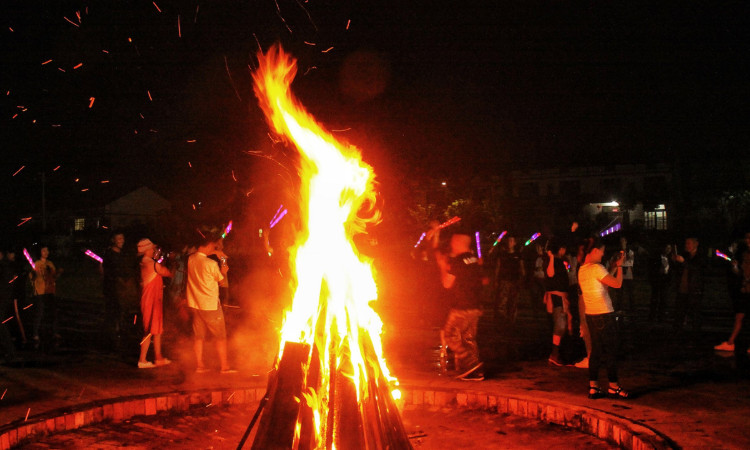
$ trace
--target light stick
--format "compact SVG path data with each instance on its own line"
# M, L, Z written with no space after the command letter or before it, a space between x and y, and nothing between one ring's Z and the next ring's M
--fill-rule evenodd
M31 257L27 249L25 248L24 247L23 252L24 256L32 267L34 269L36 268L32 258Z
M439 225L439 229L440 227L441 229L456 223L461 220L461 218L457 216L454 216L454 217L443 223Z
M493 245L493 247L497 246L507 233L507 230L501 233Z
M616 224L603 230L599 232L600 237L604 237L605 236L613 233L620 230L621 228L621 223L616 223Z
M477 255L480 260L482 257L481 247L480 238L480 233L481 232L477 231L475 233L475 238L477 251Z
M232 221L230 220L223 233L221 237L222 239L226 237L232 229Z
M270 222L274 222L283 208L283 204L281 204L273 216Z
M716 250L715 253L716 256L721 258L727 261L730 261L731 263L732 259L730 257L718 250Z
M417 248L421 243L425 237L426 236L426 232L423 232L417 242L414 246L414 248Z
M541 234L538 232L536 233L534 233L530 238L530 239L525 242L524 246L527 246L538 238L539 238Z
M281 221L281 220L287 213L288 212L287 209L285 209L269 224L269 228L273 228L277 223Z
M85 254L95 260L99 262L99 263L103 263L103 259L92 251L88 249L86 251L85 249Z

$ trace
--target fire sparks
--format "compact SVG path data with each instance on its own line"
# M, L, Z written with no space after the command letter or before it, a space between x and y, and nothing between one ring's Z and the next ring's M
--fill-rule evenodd
M265 54L259 55L259 69L254 73L255 91L269 123L276 133L294 145L301 154L301 192L300 219L306 226L298 240L300 245L292 251L296 275L296 287L291 311L287 313L281 333L282 347L284 342L304 343L310 346L310 367L316 368L308 375L307 386L302 396L314 419L316 447L322 447L337 439L335 430L342 419L342 410L329 403L342 401L333 398L336 387L346 380L351 383L362 414L367 410L366 401L382 392L391 392L387 385L390 378L382 353L380 338L382 323L368 303L378 298L371 262L359 254L352 240L353 236L363 232L367 224L379 220L379 214L373 207L375 201L373 169L362 161L358 148L340 142L314 120L290 92L290 85L297 72L296 62L279 47L273 47ZM364 427L373 426L363 417Z

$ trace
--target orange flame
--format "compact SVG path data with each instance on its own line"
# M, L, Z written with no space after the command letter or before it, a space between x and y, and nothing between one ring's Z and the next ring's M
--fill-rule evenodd
M351 379L357 390L357 399L366 394L368 370L391 380L384 361L380 341L382 323L368 303L378 298L371 262L358 253L352 239L355 234L362 233L366 224L379 219L379 213L375 210L374 175L372 168L362 161L360 152L356 147L341 143L309 114L291 92L290 86L297 72L296 60L275 45L267 53L258 55L259 69L253 74L255 93L270 125L276 133L296 147L301 155L300 167L301 185L300 199L302 222L306 228L300 234L292 254L296 276L292 309L286 315L281 334L280 359L284 341L307 343L320 358L321 382L317 392L307 392L303 397L314 412L319 434L323 436L328 412L328 385L333 371ZM364 347L371 342L373 348L367 352ZM367 357L374 352L378 359Z

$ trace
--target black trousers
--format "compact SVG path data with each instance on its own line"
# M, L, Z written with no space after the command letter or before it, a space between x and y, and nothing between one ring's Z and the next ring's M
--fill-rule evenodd
M598 381L599 371L603 364L607 370L607 376L610 383L618 382L617 353L619 346L619 331L615 313L608 313L596 315L586 315L586 320L591 336L592 349L589 361L589 381Z

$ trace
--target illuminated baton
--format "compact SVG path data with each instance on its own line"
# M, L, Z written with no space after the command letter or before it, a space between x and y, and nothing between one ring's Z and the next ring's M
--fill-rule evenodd
M477 231L475 233L475 238L477 251L477 255L480 260L482 257L481 245L480 240L480 233L481 232Z
M493 245L493 247L497 246L507 233L507 230L501 233Z
M92 251L88 249L86 251L85 249L85 254L95 260L99 262L99 263L103 263L103 259Z
M25 248L24 247L23 252L24 256L32 267L34 269L35 269L35 265L27 249Z
M423 232L417 242L414 246L414 248L417 248L421 243L425 237L426 236L426 232Z
M221 237L222 239L226 237L232 229L232 221L230 220L224 231L224 232Z
M273 228L277 223L281 221L281 220L287 213L288 212L287 209L285 209L269 224L269 228Z
M537 232L532 235L529 240L528 239L524 245L525 246L527 246L538 238L540 237L540 233Z
M278 216L280 212L281 212L283 208L283 204L282 203L279 207L271 220L271 222L275 222L274 221Z
M461 219L460 217L456 216L454 216L454 217L443 223L439 225L439 229L440 227L441 229L456 223L460 221Z
M721 258L727 261L730 261L731 263L732 259L730 257L718 250L716 250L715 253L716 256Z

